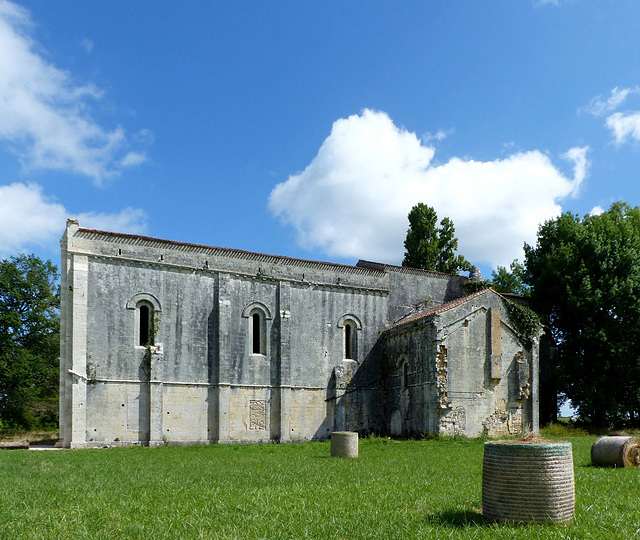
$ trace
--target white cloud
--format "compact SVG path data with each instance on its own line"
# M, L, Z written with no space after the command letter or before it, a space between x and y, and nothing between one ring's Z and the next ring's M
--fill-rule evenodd
M587 148L573 148L563 156L574 163L574 177L570 178L561 173L544 154L537 150L515 153L504 159L484 162L454 158L441 166L432 166L434 148L423 145L415 134L396 126L386 113L366 110L361 114L336 121L313 161L300 173L277 185L271 193L268 205L271 212L296 229L300 244L309 248L320 248L332 256L364 258L398 264L403 258L403 244L408 224L407 215L412 206L419 202L434 206L440 218L447 216L454 221L459 242L459 251L473 263L508 266L513 259L522 257L523 242L534 244L538 225L562 212L557 200L576 194L588 169Z
M143 152L129 151L120 161L120 165L123 167L127 167L136 166L141 164L147 161L147 155Z
M580 112L585 112L597 116L603 116L615 110L622 105L629 95L640 93L640 87L636 87L632 88L621 88L616 87L611 91L611 95L604 101L601 96L594 97L589 104L578 111Z
M28 10L6 0L0 0L0 119L0 138L7 142L12 150L18 154L25 169L50 169L61 170L91 177L97 182L118 174L121 170L122 155L127 153L129 144L124 129L119 126L110 130L99 125L87 111L90 100L100 99L103 92L91 84L78 85L69 73L53 65L40 52L41 48L30 35L33 27Z
M434 135L430 132L426 132L422 137L422 142L427 143L433 140L439 141L443 140L453 132L453 130L438 130Z
M116 214L90 212L75 214L69 211L61 204L43 194L41 186L34 184L13 183L9 185L0 186L0 255L14 253L35 246L43 246L49 248L56 244L62 234L66 217L77 218L82 226L113 231L124 231L134 233L145 233L147 214L139 209L127 208Z
M587 154L591 147L574 147L561 156L574 163L574 168L573 189L569 194L573 196L576 196L581 185L587 174L590 163L587 158Z
M611 131L615 139L616 144L622 144L630 139L635 139L636 141L640 141L640 112L636 112L622 113L618 112L611 115L606 119L606 125Z
M593 216L597 216L603 214L605 210L604 209L602 206L598 205L594 206L596 207L593 207L589 214Z
M611 92L610 96L604 101L601 96L594 97L587 106L581 108L578 112L585 112L597 116L603 116L614 111L623 104L629 95L640 93L640 87L637 86L633 88L621 88L615 87Z
M632 88L620 88L616 87L611 91L611 95L605 100L598 96L592 99L588 105L580 109L579 112L586 112L595 116L603 116L608 115L605 122L606 127L610 130L614 138L616 144L620 145L631 140L640 141L640 111L613 112L621 106L631 94L640 94L640 85Z

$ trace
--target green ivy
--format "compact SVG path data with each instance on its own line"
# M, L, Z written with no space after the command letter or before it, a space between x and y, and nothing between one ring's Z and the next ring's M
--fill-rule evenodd
M150 323L149 334L149 345L156 345L156 337L160 326L161 320L161 314L154 309L153 312Z
M537 336L542 326L538 315L530 308L504 298L509 318L512 324L518 338L529 351L533 344L533 338Z
M492 284L489 280L473 281L470 280L463 283L462 286L467 294L471 294L485 289L492 288Z
M86 366L87 382L88 385L93 385L97 383L96 366L91 362L87 362Z

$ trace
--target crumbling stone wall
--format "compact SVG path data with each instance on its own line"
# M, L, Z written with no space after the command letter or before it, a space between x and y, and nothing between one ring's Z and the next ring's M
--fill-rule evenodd
M492 436L520 433L525 426L537 430L537 351L535 346L530 352L523 347L505 317L504 300L494 292L489 290L455 302L447 309L447 304L391 328L386 334L385 360L391 373L388 399L389 406L388 421L390 431L401 429L403 434L426 433L452 436L460 434L473 437L485 434ZM408 352L421 350L427 352L420 360L425 389L417 396L397 382L402 378L402 360Z

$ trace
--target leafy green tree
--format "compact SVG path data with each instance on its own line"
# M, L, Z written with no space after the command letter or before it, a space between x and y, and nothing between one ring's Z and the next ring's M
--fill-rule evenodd
M525 282L525 266L516 259L510 265L509 270L502 266L497 266L497 272L492 270L492 288L498 292L505 293L512 293L524 296L528 296L530 290L528 286Z
M531 305L546 317L557 348L551 365L559 390L569 398L581 417L598 426L640 423L640 291L640 208L616 202L602 215L588 215L581 219L570 213L563 213L560 217L546 222L539 228L536 247L525 245L527 282L531 285Z
M57 268L49 261L45 262L32 255L21 255L0 261L0 425L7 427L18 427L29 429L54 425L57 421L58 369L59 361L59 293L57 283Z
M417 203L408 214L409 226L404 244L405 254L402 266L453 274L461 270L469 270L472 266L464 257L455 253L459 242L455 236L455 228L453 223L448 217L442 218L439 228L437 224L438 218L437 214L433 208L422 203Z

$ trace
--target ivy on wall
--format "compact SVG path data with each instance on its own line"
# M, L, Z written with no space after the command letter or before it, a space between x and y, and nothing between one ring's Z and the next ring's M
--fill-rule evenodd
M468 280L462 284L462 287L468 295L485 289L492 288L492 284L489 280L484 280L476 281Z
M533 310L526 306L517 303L503 297L508 315L518 338L528 351L532 348L533 339L537 336L542 326L539 317ZM474 281L469 280L461 285L467 294L472 294L492 287L492 282L488 280Z
M538 334L542 326L538 315L530 308L504 298L507 312L514 329L518 338L529 351L533 344L533 340Z

